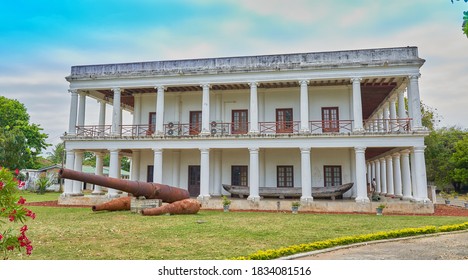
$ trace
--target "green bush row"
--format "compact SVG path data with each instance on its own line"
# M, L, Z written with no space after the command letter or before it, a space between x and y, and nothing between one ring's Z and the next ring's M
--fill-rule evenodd
M268 260L299 253L306 252L357 243L379 240L412 236L441 232L447 232L468 229L468 222L466 222L461 224L449 225L437 227L433 226L429 226L418 228L409 228L384 232L380 232L353 236L341 237L327 240L304 244L294 245L277 249L264 250L245 256L234 258L234 260Z

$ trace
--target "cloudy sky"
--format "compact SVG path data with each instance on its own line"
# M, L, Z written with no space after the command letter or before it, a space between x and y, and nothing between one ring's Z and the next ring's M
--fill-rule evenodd
M0 6L0 95L19 100L26 106L33 122L41 125L49 136L48 143L57 144L68 126L70 96L65 76L69 75L71 65L78 65L196 58L342 50L408 46L418 46L420 57L427 60L421 69L420 91L423 102L436 109L441 118L440 126L458 126L468 129L468 39L461 31L463 10L468 10L468 4L462 1L452 4L450 0L362 0L358 1L320 0L158 0L17 0L2 2ZM97 109L96 101L88 100L87 119L94 118L93 108Z

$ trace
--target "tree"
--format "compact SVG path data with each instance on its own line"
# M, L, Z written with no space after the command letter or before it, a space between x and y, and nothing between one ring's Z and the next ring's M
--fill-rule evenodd
M464 11L463 14L463 18L462 29L464 34L468 37L468 11ZM468 0L464 0L465 4L466 2L467 4ZM452 4L454 3L454 0L451 0ZM461 0L457 0L455 1L459 1Z
M30 122L30 117L24 105L18 101L0 96L0 165L12 169L37 168L37 156L50 145L45 142L47 135L41 132L43 129L38 125Z
M465 185L468 185L468 133L464 137L455 144L454 149L455 150L450 159L450 163L452 164L454 168L450 173L453 182ZM459 192L461 190L456 190Z
M52 162L52 163L56 164L60 164L64 162L64 159L65 147L63 142L60 143L56 145L55 145L51 152L48 152L48 157L46 158Z
M464 138L468 133L456 127L444 128L432 131L425 139L425 143L426 147L425 154L427 174L428 181L432 182L438 186L444 187L454 182L452 176L452 171L454 168L454 163L450 160L455 151L455 144L460 140ZM453 185L457 188L457 184Z

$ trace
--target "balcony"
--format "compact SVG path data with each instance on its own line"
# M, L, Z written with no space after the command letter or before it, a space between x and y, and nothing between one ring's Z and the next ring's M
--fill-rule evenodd
M115 136L120 137L130 137L139 138L152 137L155 133L155 125L144 124L142 125L122 125L117 133L112 134L112 125L96 125L76 126L77 137L92 138L98 138ZM411 131L411 119L406 118L404 119L389 119L369 120L365 122L365 133L399 133ZM327 121L320 120L316 121L309 121L309 128L310 134L329 134L352 133L353 125L353 120L347 120ZM259 135L285 134L300 134L300 121L285 121L283 122L259 122ZM171 122L164 124L163 137L191 137L200 135L201 127L201 123L177 123ZM214 121L210 123L210 135L217 136L245 135L249 133L250 123L232 123L216 122Z

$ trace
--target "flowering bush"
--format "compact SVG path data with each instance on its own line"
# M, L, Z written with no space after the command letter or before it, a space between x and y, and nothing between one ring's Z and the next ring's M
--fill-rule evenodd
M27 255L30 255L33 249L31 242L27 236L28 226L24 223L27 218L35 219L35 213L24 207L25 200L21 195L18 199L18 188L23 188L25 183L18 179L7 169L0 167L0 251L3 255L3 259L8 259L8 254L16 249L20 251L24 249ZM15 225L18 223L22 223L22 227ZM20 172L16 169L16 176Z

